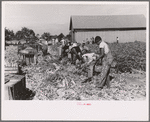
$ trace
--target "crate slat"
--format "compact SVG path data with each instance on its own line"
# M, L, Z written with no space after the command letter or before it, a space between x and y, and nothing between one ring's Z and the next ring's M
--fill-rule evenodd
M16 74L12 75L5 75L6 79L10 81L6 83L5 84L5 100L19 100L21 96L20 95L21 92L22 94L25 90L26 89L26 85L25 76L21 75L17 75Z

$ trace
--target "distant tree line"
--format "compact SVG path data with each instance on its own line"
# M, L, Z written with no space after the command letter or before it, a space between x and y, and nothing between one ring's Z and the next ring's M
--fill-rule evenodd
M5 41L20 40L24 39L24 40L28 41L33 42L38 39L39 34L36 34L35 36L35 32L33 30L26 27L21 27L23 28L15 33L14 32L13 30L9 30L8 28L5 28ZM41 36L42 39L49 40L53 37L49 32L44 32ZM60 35L56 35L54 36L58 38L58 42L59 41L64 37L68 38L70 41L71 37L70 33L65 36L64 35L63 33L58 34Z
M31 29L29 29L25 27L23 27L23 28L15 33L14 34L13 30L8 30L10 29L5 28L5 41L10 41L15 39L18 40L24 39L28 41L30 39L31 40L35 40L36 38L34 31Z

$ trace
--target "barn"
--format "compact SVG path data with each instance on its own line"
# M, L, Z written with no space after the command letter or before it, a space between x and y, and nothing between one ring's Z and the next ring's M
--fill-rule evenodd
M71 16L70 21L70 25L69 29L71 32L71 34L72 40L80 43L88 41L90 41L96 37L97 36L101 36L104 41L109 42L116 42L117 37L119 38L119 42L125 42L142 41L146 41L146 19L144 15L103 15L101 16Z

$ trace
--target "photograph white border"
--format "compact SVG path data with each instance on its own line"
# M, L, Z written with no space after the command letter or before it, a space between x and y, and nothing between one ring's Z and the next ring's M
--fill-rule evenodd
M97 2L99 1L91 2L67 2L62 1L52 2L41 2L43 1L35 2L18 2L8 1L6 2L2 2L2 30L1 34L2 34L1 59L2 66L1 73L1 103L2 115L1 113L2 120L82 120L95 121L93 120L100 121L104 121L102 120L109 121L107 120L116 121L128 121L126 120L135 121L145 121L149 119L149 76L149 42L149 2ZM4 8L6 3L15 4L139 4L144 3L142 4L147 4L147 23L146 48L147 48L146 55L147 63L146 61L147 67L146 71L147 79L147 83L146 81L147 87L147 97L145 101L8 101L4 100L4 53L4 33L5 23L4 19L5 17L5 13ZM92 105L87 106L79 105L79 103L89 103Z

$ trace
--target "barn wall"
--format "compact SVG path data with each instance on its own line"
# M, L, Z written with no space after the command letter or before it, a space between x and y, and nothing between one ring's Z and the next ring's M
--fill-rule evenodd
M146 41L146 30L128 30L124 31L83 31L85 32L81 31L76 31L75 34L75 41L82 43L84 39L85 43L87 40L90 41L92 37L101 36L104 41L109 42L116 42L116 37L119 37L119 42L134 42L135 40L140 41Z

